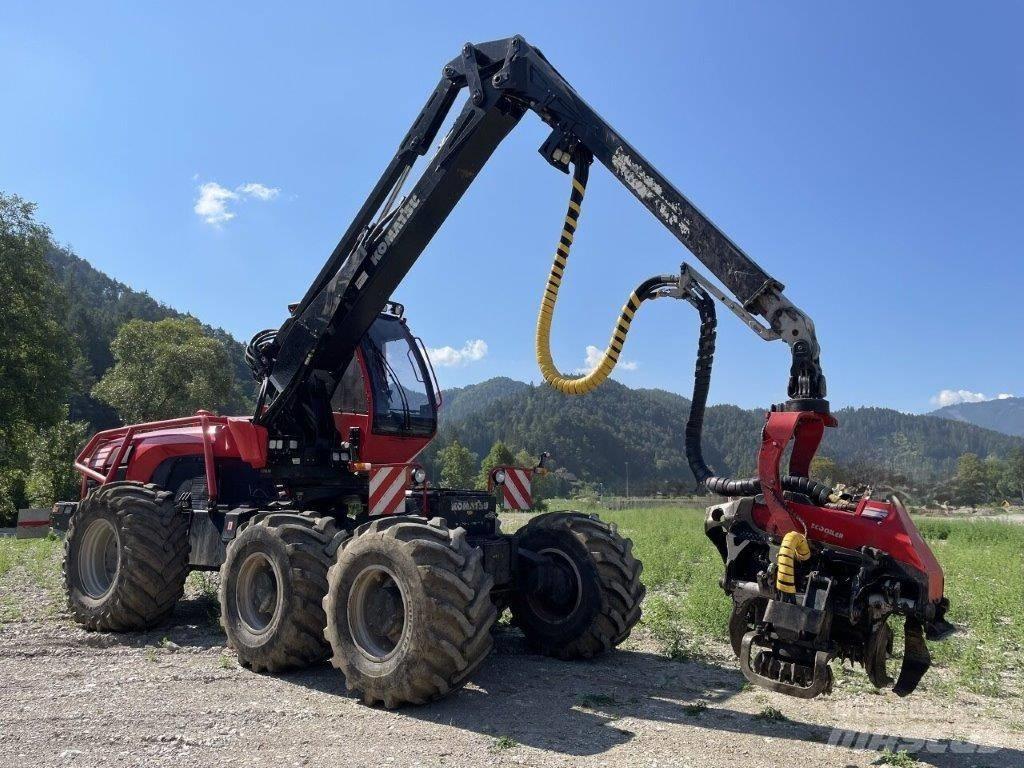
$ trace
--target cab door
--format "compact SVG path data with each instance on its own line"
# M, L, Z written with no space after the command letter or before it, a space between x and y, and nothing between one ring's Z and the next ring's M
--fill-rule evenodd
M426 446L436 433L438 402L429 365L402 317L389 314L381 314L364 337L356 354L337 385L332 400L335 424L342 438L347 440L350 427L359 427L362 435L361 460L377 464L409 462Z

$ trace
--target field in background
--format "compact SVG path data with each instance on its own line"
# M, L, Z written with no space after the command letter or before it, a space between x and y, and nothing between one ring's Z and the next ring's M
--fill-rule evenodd
M993 697L1021 695L1024 653L1024 526L988 520L917 519L919 526L946 571L946 592L951 602L950 620L963 629L947 642L931 644L937 672L926 677L922 687L942 694L954 687ZM677 507L600 512L602 518L616 523L623 534L633 539L636 553L644 562L643 579L648 589L642 629L672 658L730 659L725 630L730 605L718 586L722 568L719 556L703 535L703 510ZM60 572L61 543L56 540L18 541L0 538L0 623L60 614L63 606ZM839 686L866 687L866 680L860 671L838 675ZM523 514L502 514L503 530L513 531L531 517ZM10 589L14 569L22 571L16 583L29 584L28 594Z

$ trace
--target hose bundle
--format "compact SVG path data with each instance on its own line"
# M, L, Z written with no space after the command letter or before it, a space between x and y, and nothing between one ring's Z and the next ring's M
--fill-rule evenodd
M273 356L273 346L276 339L277 329L266 329L255 334L247 345L245 352L245 360L249 367L255 380L262 381L269 375L272 366Z
M562 231L539 311L536 334L536 358L545 382L563 394L580 395L590 392L606 380L619 360L634 315L641 303L653 297L657 289L673 279L660 276L644 281L633 291L624 305L600 362L592 371L582 376L570 377L561 373L555 365L550 348L551 327L559 290L577 225L589 172L589 158L577 157L574 163L571 195Z
M687 298L697 310L701 321L695 370L694 385L689 416L685 430L685 450L689 466L697 481L713 493L725 496L751 496L761 492L761 481L757 478L732 479L715 476L704 460L702 453L702 432L707 398L709 391L715 350L717 321L714 300L698 285L692 285ZM808 496L817 506L825 505L832 491L828 486L805 477L788 475L781 478L782 489Z

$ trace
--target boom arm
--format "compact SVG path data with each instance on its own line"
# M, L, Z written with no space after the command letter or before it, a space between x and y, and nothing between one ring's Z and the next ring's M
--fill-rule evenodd
M442 77L387 168L291 317L254 351L263 382L256 420L281 432L315 430L316 398L343 372L365 332L498 145L528 111L534 111L553 131L539 151L552 165L566 172L572 159L595 157L643 203L721 282L739 301L729 308L765 319L773 337L785 339L794 355L788 390L793 406L805 410L828 410L813 322L783 295L783 285L766 273L580 98L540 52L518 36L475 46L467 44L459 56L444 67ZM465 87L470 95L447 136L410 192L394 207L394 202L416 158L427 153L459 91Z

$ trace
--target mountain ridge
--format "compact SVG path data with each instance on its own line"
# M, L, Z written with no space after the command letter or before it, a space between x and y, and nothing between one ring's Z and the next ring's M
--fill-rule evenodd
M558 464L583 481L604 483L611 490L624 491L627 462L632 488L639 492L684 492L696 485L686 462L683 439L690 404L688 398L663 390L631 389L611 379L589 395L568 398L543 385L532 385L503 377L456 389L454 412L442 409L438 447L457 440L482 457L496 439L534 454L548 449ZM866 479L879 476L909 478L914 484L946 478L955 473L958 457L965 452L1004 457L1015 448L1024 448L1024 440L962 422L877 407L857 407L835 411L840 428L827 430L819 454L862 471ZM704 451L707 462L720 473L736 476L753 474L765 411L722 404L707 407L704 434Z
M972 403L961 403L945 406L928 414L936 417L969 423L1009 435L1024 437L1024 397L1008 397Z

